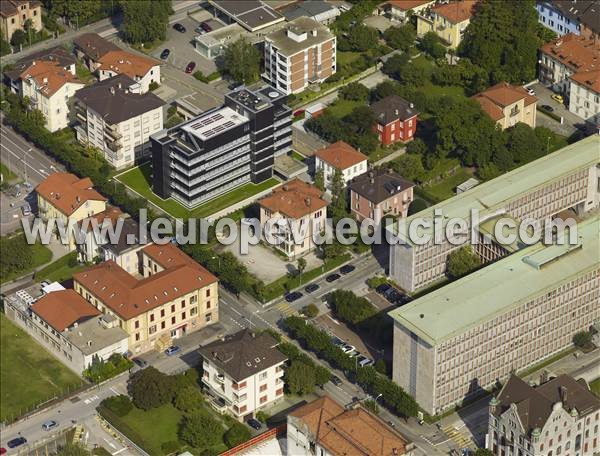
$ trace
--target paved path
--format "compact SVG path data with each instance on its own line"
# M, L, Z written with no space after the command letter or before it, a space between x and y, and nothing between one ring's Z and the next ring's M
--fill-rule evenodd
M380 165L393 160L404 154L406 151L406 147L400 147L402 148L396 150L388 155L373 163L374 166L380 166Z

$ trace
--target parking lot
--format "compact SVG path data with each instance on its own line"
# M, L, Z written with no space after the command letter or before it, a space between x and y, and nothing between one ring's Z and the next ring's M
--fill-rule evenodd
M546 105L553 109L553 114L563 117L563 124L542 113L538 109L537 116L536 126L540 126L548 128L558 134L569 137L585 124L583 119L569 111L568 107L551 98L554 93L540 82L531 86L535 92L538 102L538 107Z

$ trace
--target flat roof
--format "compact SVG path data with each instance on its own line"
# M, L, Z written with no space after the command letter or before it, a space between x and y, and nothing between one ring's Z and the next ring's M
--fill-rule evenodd
M106 327L103 322L104 315L101 315L84 322L75 327L61 333L65 337L83 353L86 355L90 355L110 346L118 343L130 337L124 330L119 327Z
M284 27L267 35L266 39L271 42L281 54L290 57L306 49L327 41L333 38L332 32L325 26L311 18L307 17L298 17L289 23ZM306 32L307 36L303 41L296 41L288 36L288 30L292 30L297 36ZM313 37L311 31L316 30L316 33Z
M567 244L546 246L540 243L519 251L390 312L389 315L399 324L417 335L431 345L436 345L463 333L469 329L507 312L527 301L576 277L598 268L600 264L598 253L600 249L600 215L596 215L578 225L578 243L574 245Z
M500 245L510 253L513 253L528 246L522 240L519 235L518 222L512 217L506 214L501 214L488 219L478 225L477 229L481 234L494 241L495 243ZM497 239L496 232L496 225L500 219L512 219L515 225L511 227L507 226L502 226L502 235L506 237L516 236L515 240L512 244L508 244ZM532 229L529 232L531 236Z
M444 221L454 218L469 219L471 209L479 209L480 215L492 212L515 198L519 195L531 192L537 188L571 173L576 170L593 166L600 162L600 136L593 135L527 164L496 178L457 195L447 200L425 209L403 220L406 226L416 219L433 219L434 210L438 209L442 210ZM408 245L414 245L402 232L397 236ZM434 230L423 228L423 233Z
M271 7L258 0L213 0L209 3L244 27L252 31L258 30L274 23L283 21L286 19Z
M234 23L202 35L198 35L193 39L208 48L215 46L222 45L236 41L242 37L247 38L249 42L253 43L258 40L255 34L248 31L237 23Z
M297 176L302 173L307 171L308 167L307 165L299 161L288 155L282 155L274 158L274 170L278 173L285 177L286 179L290 179Z
M183 130L203 140L206 140L214 136L222 133L232 128L245 123L249 121L246 117L236 112L232 109L228 107L222 107L190 121L181 128Z

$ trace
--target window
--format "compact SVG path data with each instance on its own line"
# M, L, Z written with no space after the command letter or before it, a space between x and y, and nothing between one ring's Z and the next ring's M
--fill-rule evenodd
M211 308L211 303L212 302L208 301L206 303L206 308L207 310Z
M263 392L266 391L267 387L267 386L268 385L264 384L260 386L259 391L259 392Z
M212 319L212 315L211 313L207 313L205 316L205 320L207 323L211 321Z
M173 305L175 304L171 305L171 313L174 313L176 309L175 310L175 305Z
M267 401L267 397L266 395L261 397L259 402L261 403L259 404L262 404L266 402Z
M163 309L162 308L160 313L161 317L164 317L165 315L165 310Z
M187 301L183 300L181 302L181 308L185 308L186 304L186 302Z
M175 324L176 322L176 318L174 315L171 319L171 324Z
M191 307L190 314L192 316L197 314L197 307L193 307L192 309Z
M135 329L138 329L139 327L139 320L136 320L134 324Z
M279 396L283 394L283 388L279 388L281 389L276 390L276 396Z
M185 320L186 318L186 312L182 312L181 316L182 320Z
M206 292L206 297L210 297L210 289L207 289Z
M138 341L140 340L140 333L136 333L135 336L135 340Z
M154 320L154 314L150 314L150 321L153 322Z
M197 302L197 297L198 296L195 295L191 296L190 300L190 304L193 304Z
M165 323L163 320L161 323L161 329L165 329Z
M149 329L149 334L153 334L155 333L157 329L156 325L152 325Z
M267 378L267 373L266 371L259 373L259 381L264 380Z

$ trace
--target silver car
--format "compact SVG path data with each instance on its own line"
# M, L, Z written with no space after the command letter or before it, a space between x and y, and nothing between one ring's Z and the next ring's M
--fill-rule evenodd
M45 422L42 424L42 430L47 431L49 431L57 427L58 426L58 422L54 420L50 420Z

